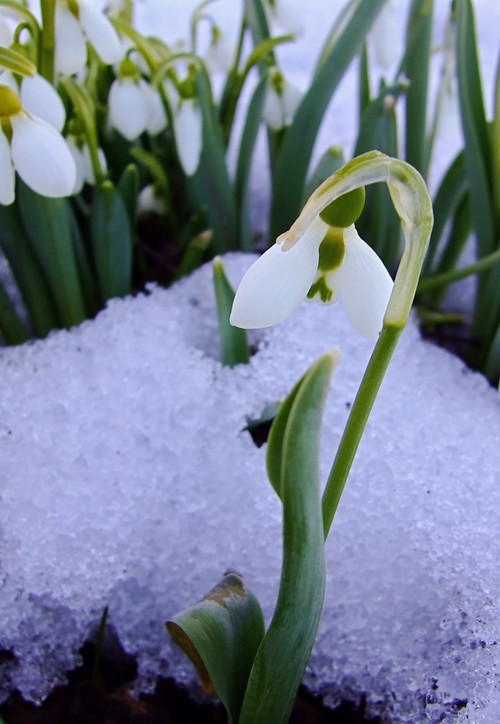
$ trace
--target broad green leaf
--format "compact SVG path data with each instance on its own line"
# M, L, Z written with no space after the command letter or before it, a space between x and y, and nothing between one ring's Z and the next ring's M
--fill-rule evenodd
M17 194L19 213L26 234L43 270L56 304L61 323L66 327L77 325L87 317L84 299L73 242L70 201L65 198L49 198L38 195L21 181L17 189Z
M130 293L132 266L132 235L128 213L120 193L111 181L106 181L99 186L95 188L90 217L90 235L92 247L102 301L115 297L122 297Z
M347 68L359 49L366 35L386 0L364 0L359 2L342 32L331 46L318 68L309 88L299 105L292 123L286 134L280 149L273 178L272 200L270 220L270 239L274 240L278 235L287 230L298 216L300 211L304 185L312 152L324 114L333 95Z
M12 303L5 290L0 282L0 333L4 341L8 345L22 344L28 340L28 335L24 326L17 315Z
M229 573L199 602L178 614L166 623L169 634L193 662L205 691L211 693L215 691L227 710L229 723L237 723L249 674L255 654L264 634L264 622L258 601L237 573Z
M406 37L406 51L400 70L410 82L405 97L405 159L423 174L427 174L427 162L426 133L429 68L431 49L432 21L433 17L433 0L412 0L409 13Z
M235 191L236 207L238 218L238 248L244 251L252 251L252 230L250 220L250 175L252 160L259 129L262 121L262 113L269 76L269 72L265 72L257 84L249 104L240 140L235 179Z
M255 657L240 715L239 724L271 723L284 724L288 721L298 687L308 661L315 639L322 609L325 585L324 540L320 496L319 465L319 447L323 410L333 369L337 356L335 352L324 355L315 362L292 393L293 398L284 434L279 434L283 444L280 487L283 506L283 560L279 594L272 620ZM289 406L289 401L284 401L285 411Z
M131 230L135 230L136 226L137 206L137 200L139 188L139 175L137 166L134 164L129 164L123 172L119 180L117 188L124 202L128 214Z
M250 355L246 330L231 325L229 319L235 293L228 280L221 259L218 257L213 260L213 281L216 301L220 342L221 358L222 364L232 367L238 364L244 364L248 363Z
M0 205L0 246L8 262L19 289L28 312L33 333L38 337L43 338L53 329L58 328L60 324L56 311L53 298L39 262L36 257L24 230L18 215L17 205L7 206Z

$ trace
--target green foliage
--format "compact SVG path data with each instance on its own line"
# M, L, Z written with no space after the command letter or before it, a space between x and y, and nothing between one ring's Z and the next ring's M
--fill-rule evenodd
M217 257L213 262L213 281L216 300L222 364L233 367L238 364L247 363L250 355L247 337L245 330L231 325L229 319L235 293L227 279L221 259Z

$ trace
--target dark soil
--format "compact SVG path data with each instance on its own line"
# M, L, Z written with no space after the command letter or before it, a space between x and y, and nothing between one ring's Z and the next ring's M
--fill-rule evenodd
M103 653L98 668L96 664L96 645L87 642L81 650L83 665L69 673L67 685L55 687L42 705L38 706L25 701L16 691L0 708L0 716L5 724L199 724L227 724L223 706L215 700L202 703L195 701L193 696L171 679L159 679L154 694L135 698L130 694L129 688L136 675L136 664L134 658L126 654L115 639L113 646ZM380 720L364 718L364 705L358 706L346 702L334 710L328 709L319 698L313 696L301 686L289 724L379 724Z

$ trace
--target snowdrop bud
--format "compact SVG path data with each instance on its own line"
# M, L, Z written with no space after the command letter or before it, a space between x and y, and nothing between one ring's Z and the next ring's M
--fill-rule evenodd
M190 176L194 174L198 168L202 147L202 117L200 108L195 98L185 98L180 100L178 107L173 118L174 131L178 156L181 164L186 175Z
M206 51L204 57L205 63L210 72L215 73L220 72L227 73L232 67L235 56L235 49L232 43L226 35L215 25L212 28L211 42Z
M146 212L152 212L161 215L165 215L167 211L167 208L165 200L162 196L157 195L155 191L154 185L151 184L143 188L139 193L137 202L139 210Z
M303 16L296 11L296 4L291 0L265 0L264 4L264 8L270 25L276 25L283 31L288 34L300 35L304 30L304 25Z
M61 99L54 87L42 76L37 73L34 77L23 77L20 89L20 97L23 107L29 112L41 118L49 123L58 131L61 131L65 122L65 109Z
M383 68L389 68L395 65L398 59L399 53L399 25L397 12L392 0L386 0L374 24L371 32L377 64Z
M11 158L9 143L0 126L0 204L4 205L8 205L12 204L15 198L15 173Z
M301 91L288 82L283 76L280 71L276 71L273 76L267 90L262 114L265 122L273 131L278 131L292 122L293 117L302 97Z
M125 59L120 66L120 77L113 82L110 88L108 99L109 121L127 140L135 140L146 128L148 120L148 110L142 85L135 66L131 60Z

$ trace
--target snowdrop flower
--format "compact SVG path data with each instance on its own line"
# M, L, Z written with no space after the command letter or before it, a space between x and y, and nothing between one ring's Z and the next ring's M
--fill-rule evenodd
M210 72L215 73L220 72L227 73L232 67L236 52L234 45L224 33L214 24L211 33L211 41L204 55L204 60L206 65Z
M138 209L145 212L152 212L161 215L165 215L167 212L167 206L164 197L158 194L157 193L153 184L151 184L144 187L140 192L137 199Z
M76 136L69 135L66 140L67 144L76 166L76 178L72 193L76 194L80 192L84 184L95 185L95 177L90 155L88 144L83 140L79 140ZM100 168L104 174L107 170L107 163L106 158L102 149L98 148L97 152Z
M128 57L120 64L119 76L111 85L108 99L109 119L111 124L126 138L131 141L137 138L146 130L154 136L165 128L167 122L159 93L152 88L146 81L139 76L135 65Z
M358 333L374 342L382 328L383 319L392 290L393 282L379 257L359 236L353 223L341 228L329 224L329 214L322 212L306 229L300 238L289 239L289 231L280 236L275 244L251 266L242 279L235 296L230 321L233 325L247 329L267 327L283 321L306 299L325 304L331 304L341 300L347 318Z
M92 0L57 0L55 12L55 64L56 70L66 75L72 75L82 70L85 65L87 57L86 41L89 41L102 61L107 64L117 63L122 57L122 50L119 38L108 18L92 4Z
M71 194L76 178L76 168L70 152L63 137L47 122L24 109L17 94L8 85L0 85L0 203L7 205L13 202L15 197L15 170L27 185L40 195L51 197L61 197Z
M381 10L372 27L371 36L373 43L376 61L379 66L383 68L389 68L395 65L398 59L399 53L399 23L396 9L393 0L386 0Z
M173 116L173 124L177 151L182 168L187 176L193 175L196 171L198 167L200 159L202 147L202 116L200 108L195 98L181 98Z
M31 77L26 76L22 78L20 89L20 100L23 107L29 112L41 118L50 124L58 131L62 131L66 117L64 105L59 95L53 86L42 76L37 73Z
M302 33L304 29L303 17L295 11L295 3L291 0L264 0L263 4L269 25L277 27L286 33L297 35Z
M267 125L274 131L278 131L291 123L296 110L301 101L302 95L301 91L286 80L283 76L280 71L276 70L272 76L268 86L262 112L263 118Z

